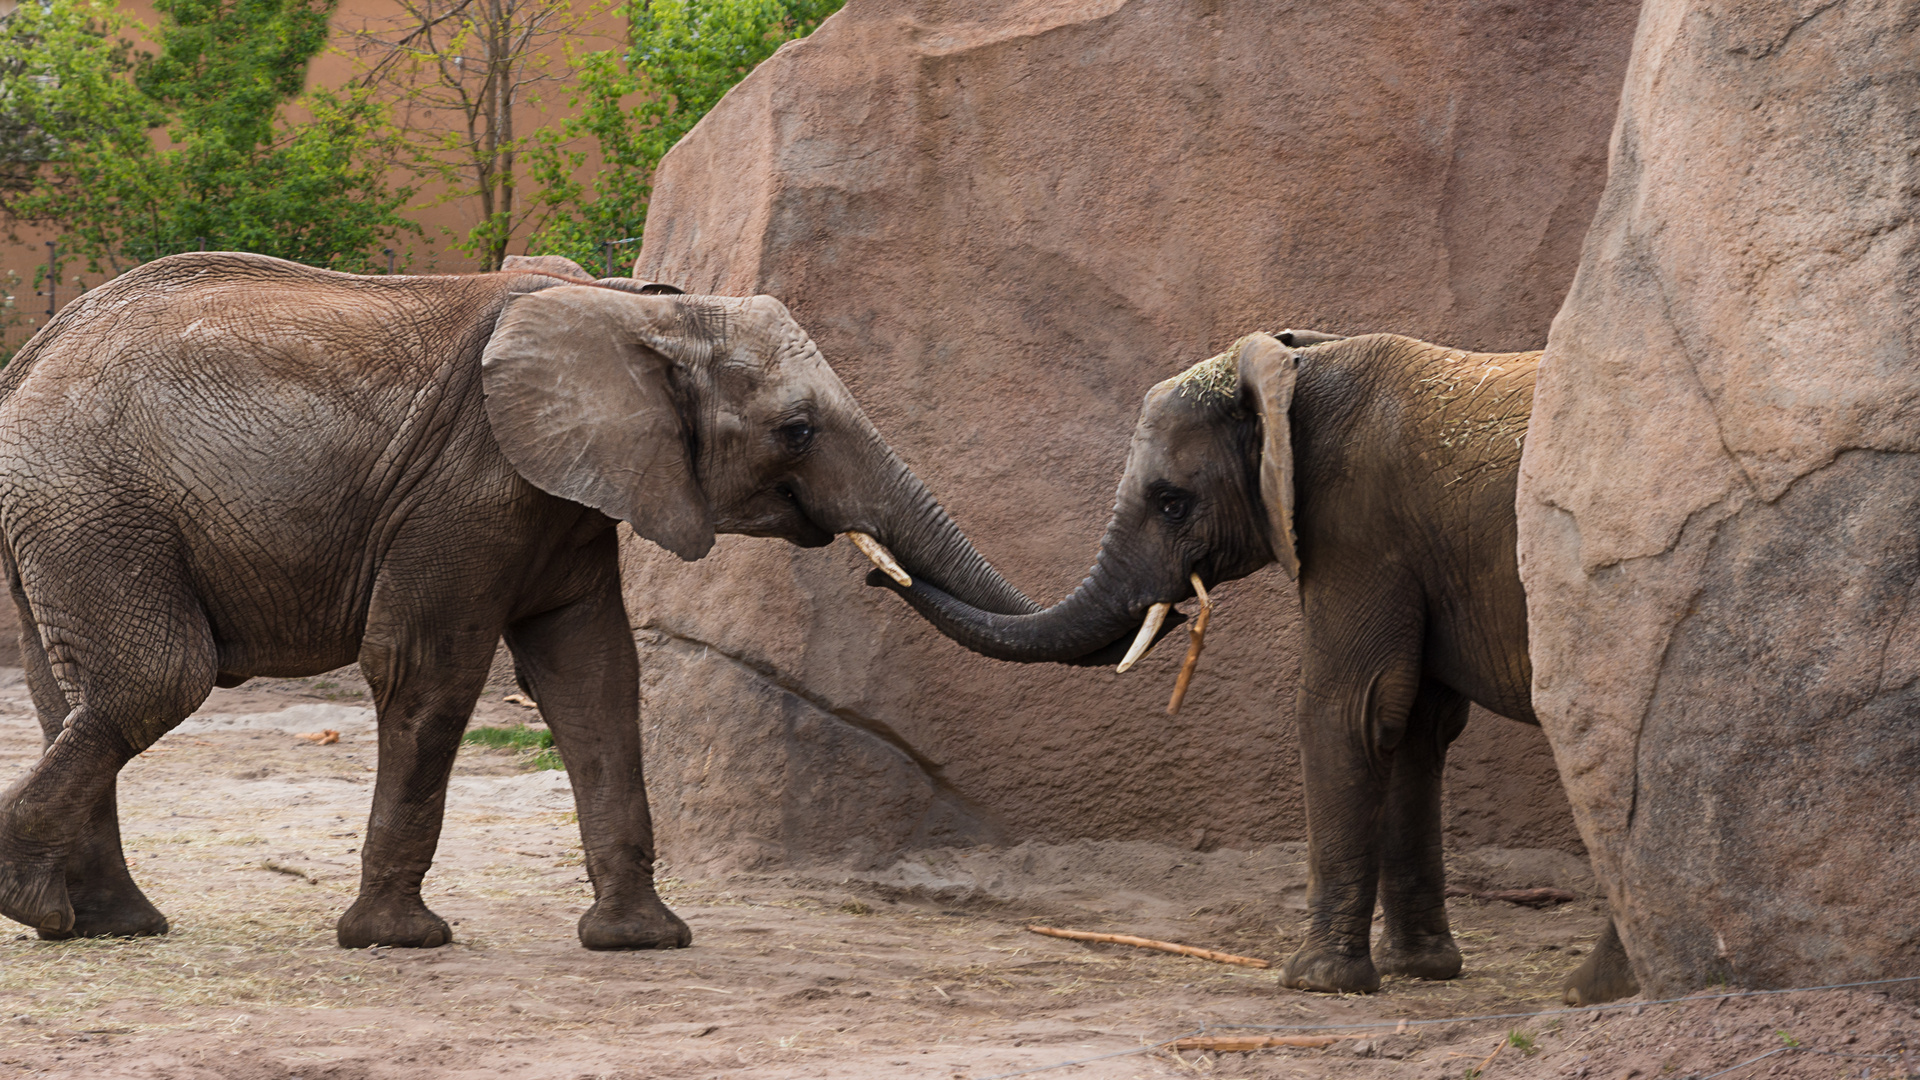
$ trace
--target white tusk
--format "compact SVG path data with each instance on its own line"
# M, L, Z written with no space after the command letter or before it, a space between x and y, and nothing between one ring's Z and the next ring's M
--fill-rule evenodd
M869 534L856 531L850 531L843 534L881 570L903 587L912 587L912 579L896 560L886 547Z
M1199 575L1197 572L1190 574L1190 582L1194 589L1198 598L1203 606L1210 606L1210 597Z
M1125 673L1149 650L1171 607L1171 603L1161 602L1153 605L1148 609L1140 631L1124 658L1116 668L1116 673Z

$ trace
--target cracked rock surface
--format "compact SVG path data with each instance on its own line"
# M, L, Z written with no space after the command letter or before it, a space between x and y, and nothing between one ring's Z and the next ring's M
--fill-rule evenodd
M1521 566L1528 593L1536 701L1644 989L1663 994L1725 981L1778 987L1911 974L1920 964L1920 794L1913 763L1920 758L1920 647L1913 590L1920 577L1920 355L1915 352L1915 138L1920 129L1919 37L1912 3L1801 4L1649 0L1627 76L1605 193L1569 297L1555 323L1540 373L1519 490Z

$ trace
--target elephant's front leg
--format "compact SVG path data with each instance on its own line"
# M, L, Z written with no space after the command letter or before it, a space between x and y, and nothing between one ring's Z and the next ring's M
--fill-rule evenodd
M464 729L484 682L498 636L473 629L471 623L458 629L435 624L442 619L432 613L392 613L369 624L360 659L377 704L379 757L372 809L362 850L362 878L359 896L337 923L337 941L342 948L377 946L435 948L453 940L449 923L426 906L421 894L422 879L431 865L442 828L448 782Z
M1350 648L1316 648L1310 627L1298 710L1309 837L1309 926L1307 938L1282 969L1281 982L1288 987L1327 992L1373 992L1381 981L1371 958L1369 940L1381 859L1382 826L1395 750L1419 685L1417 654L1410 648L1399 655L1380 656L1387 641L1366 634Z
M1445 900L1442 829L1442 791L1446 750L1467 723L1468 703L1464 697L1428 679L1423 679L1400 743L1395 749L1382 834L1380 897L1384 926L1376 963L1381 973L1427 979L1452 979L1461 971L1462 955L1450 931Z
M573 604L512 625L506 635L524 684L531 690L566 765L576 801L587 872L596 900L578 923L581 944L590 949L646 949L690 946L690 928L658 898L653 879L655 848L642 768L638 715L638 663L630 627L621 601L612 530L607 530L602 580L588 596Z

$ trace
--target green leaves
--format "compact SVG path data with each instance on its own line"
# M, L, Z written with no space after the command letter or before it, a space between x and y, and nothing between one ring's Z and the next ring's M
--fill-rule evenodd
M139 262L203 246L247 250L340 269L366 269L379 243L419 229L400 213L411 190L390 188L385 178L396 135L385 111L367 94L318 92L300 97L307 64L325 43L332 0L161 0L162 25L149 31L161 46L158 56L136 55L120 34L133 24L102 0L30 0L0 26L0 161L13 162L10 191L0 184L0 207L11 219L54 227L62 251L85 261L89 271L119 271Z
M655 171L661 159L730 89L785 42L807 35L843 4L843 0L628 0L626 7L630 27L629 48L583 53L570 58L574 79L572 103L576 111L532 154L534 174L551 215L529 245L533 252L565 255L587 266L600 266L602 242L640 236ZM590 180L575 178L591 156L601 164ZM590 155L574 145L590 139L598 152Z
M584 23L591 0L398 0L391 28L354 34L370 64L352 88L302 93L308 63L326 44L335 0L156 0L161 25L144 28L105 0L29 0L0 22L0 218L53 228L63 257L78 259L89 272L112 271L196 247L249 250L343 270L372 270L379 247L422 230L403 212L416 190L387 179L409 173L438 190L438 201L471 201L476 225L453 245L496 267L518 235L539 226L527 248L601 266L604 241L639 237L658 162L730 88L783 44L814 30L844 0L614 0L627 22L626 47L554 56ZM575 113L542 131L516 132L515 110L538 106L537 92L548 83L567 89ZM157 55L137 53L126 38L137 32L158 43Z

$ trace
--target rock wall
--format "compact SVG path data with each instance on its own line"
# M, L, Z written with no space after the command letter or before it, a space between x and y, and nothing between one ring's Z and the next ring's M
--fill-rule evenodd
M697 291L775 294L792 308L892 443L1008 577L1045 602L1072 588L1095 553L1141 397L1152 383L1259 327L1390 330L1481 350L1538 347L1571 278L1603 179L1606 145L1634 25L1635 2L1433 3L1062 0L853 0L809 39L788 45L731 92L662 163L635 274ZM668 858L763 860L880 856L914 843L1095 837L1244 847L1305 836L1291 713L1297 672L1297 609L1286 578L1274 570L1225 586L1196 685L1177 721L1163 712L1182 650L1166 645L1131 673L989 663L938 637L893 597L862 586L866 563L843 542L817 551L725 537L710 557L689 567L638 541L627 547L629 611L641 629L650 780ZM1458 842L1579 848L1544 739L1536 730L1485 715L1471 724L1451 774L1451 831Z
M1920 966L1920 646L1914 588L1920 577L1920 352L1916 352L1916 139L1920 137L1920 4L1796 4L1647 0L1627 77L1604 198L1541 369L1519 496L1522 571L1529 597L1536 698L1644 990L1663 996L1724 979L1746 986L1801 985L1913 974Z

